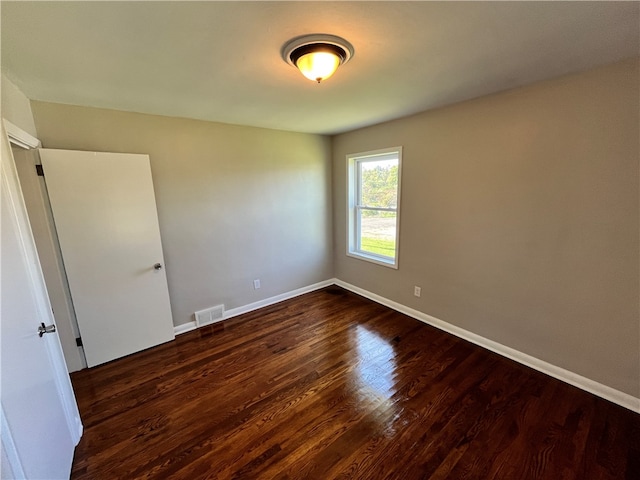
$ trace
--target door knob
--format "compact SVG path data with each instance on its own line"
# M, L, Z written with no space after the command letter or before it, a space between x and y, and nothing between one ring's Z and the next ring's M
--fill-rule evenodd
M42 322L40 326L38 327L38 331L39 337L41 337L46 333L52 333L56 331L56 328L54 324L47 326Z
M158 270L162 269L162 265L161 263L158 263L154 264L153 268L156 270Z

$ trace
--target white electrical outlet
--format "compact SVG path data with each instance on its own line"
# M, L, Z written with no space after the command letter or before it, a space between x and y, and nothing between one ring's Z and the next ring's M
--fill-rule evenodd
M421 287L417 286L414 286L414 296L419 297L421 296Z
M256 289L256 290L261 288L261 284L259 279L255 279L253 282L254 289Z

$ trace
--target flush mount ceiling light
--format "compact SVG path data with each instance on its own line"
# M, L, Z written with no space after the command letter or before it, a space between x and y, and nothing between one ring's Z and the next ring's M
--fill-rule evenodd
M287 63L298 68L305 77L318 83L334 74L339 66L349 61L354 53L353 46L345 40L337 36L321 34L315 34L294 38L283 47L282 56Z

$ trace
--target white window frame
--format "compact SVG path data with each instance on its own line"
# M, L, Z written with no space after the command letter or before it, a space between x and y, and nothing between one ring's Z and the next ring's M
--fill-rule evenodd
M399 249L401 184L402 158L402 146L372 151L346 155L347 164L347 256L353 257L387 267L398 269ZM377 161L397 158L398 163L397 205L395 209L380 208L358 205L360 183L358 174L360 162ZM359 249L361 231L359 221L359 211L364 207L368 210L372 209L382 211L396 211L396 250L394 258L363 251Z

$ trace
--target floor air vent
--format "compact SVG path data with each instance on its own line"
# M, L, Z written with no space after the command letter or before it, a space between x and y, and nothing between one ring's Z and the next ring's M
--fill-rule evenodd
M203 326L222 320L224 316L224 305L220 305L195 312L195 316L196 326L199 327Z

